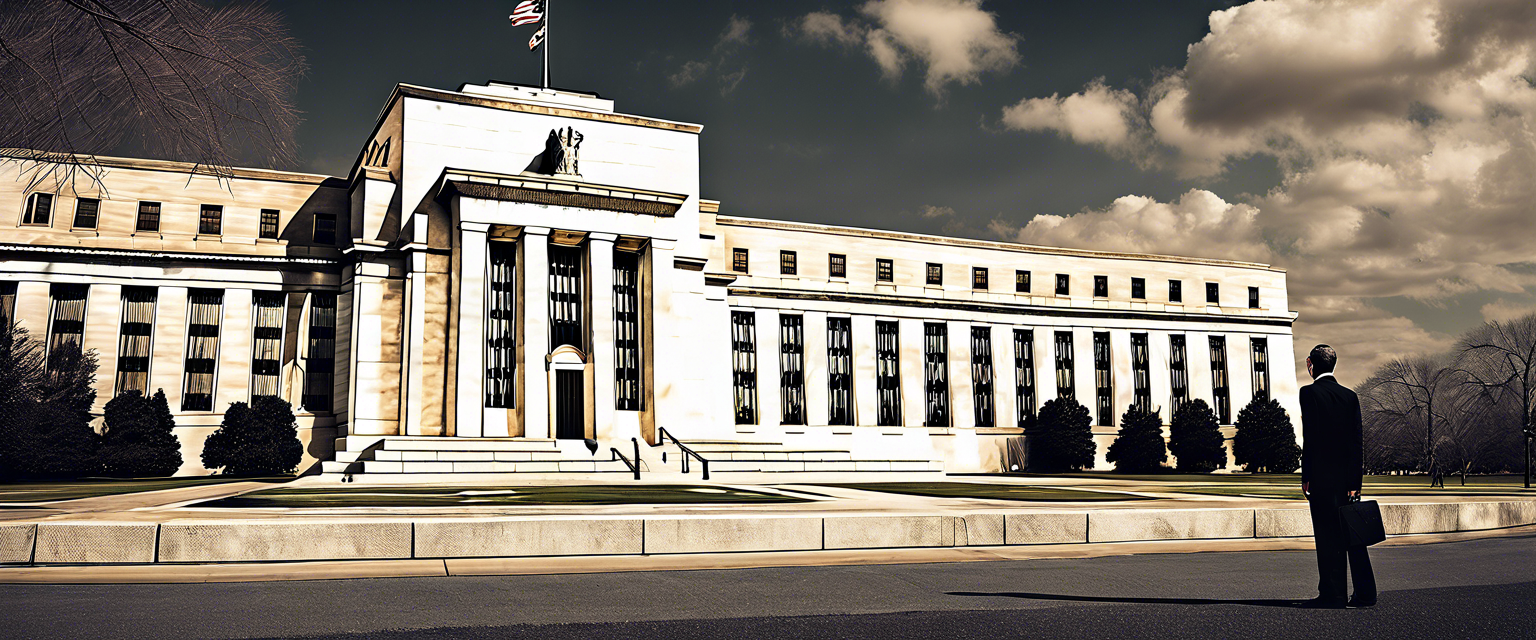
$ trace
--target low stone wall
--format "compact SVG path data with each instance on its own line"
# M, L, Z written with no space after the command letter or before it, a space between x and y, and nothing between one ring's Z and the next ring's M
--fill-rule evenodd
M89 522L0 523L0 564L109 564L198 563L711 553L1098 543L1165 540L1281 538L1312 535L1308 510L1290 506L1254 509L1110 509L1079 511L996 510L959 515L937 514L896 515L882 514L613 517L516 517L399 519L289 518L278 520L187 520L164 523ZM1391 536L1483 530L1536 524L1536 501L1381 504L1384 523Z

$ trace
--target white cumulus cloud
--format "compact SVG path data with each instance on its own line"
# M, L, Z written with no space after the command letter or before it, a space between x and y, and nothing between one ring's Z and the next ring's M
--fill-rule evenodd
M801 17L791 30L808 40L820 44L862 49L872 58L887 77L899 77L910 63L924 68L925 87L937 96L950 83L976 84L984 73L1009 70L1020 62L1016 36L999 30L994 14L983 9L981 0L870 0L859 7L858 16L849 18L826 11L812 12Z

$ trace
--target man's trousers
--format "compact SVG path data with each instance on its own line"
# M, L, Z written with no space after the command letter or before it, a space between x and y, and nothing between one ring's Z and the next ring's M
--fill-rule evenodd
M1319 596L1327 600L1345 601L1347 597L1346 572L1346 558L1348 572L1353 575L1356 598L1368 603L1374 603L1376 599L1376 586L1366 547L1347 547L1346 536L1339 514L1339 508L1350 500L1346 491L1314 491L1309 497L1310 511L1313 526L1319 575Z

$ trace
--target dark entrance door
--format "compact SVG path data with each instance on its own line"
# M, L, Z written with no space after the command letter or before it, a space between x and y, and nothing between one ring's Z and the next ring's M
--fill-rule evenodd
M584 374L583 370L557 369L555 373L556 393L556 439L585 439L584 388Z

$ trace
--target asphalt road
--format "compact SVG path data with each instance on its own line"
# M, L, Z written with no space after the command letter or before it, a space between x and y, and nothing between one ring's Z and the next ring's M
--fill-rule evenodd
M1536 638L1536 535L1372 550L1381 592L1379 606L1369 610L1315 611L1292 609L1288 603L1315 594L1315 567L1311 552L1252 552L1149 555L1080 559L500 577L419 578L184 585L0 585L0 637L15 638L601 638L1004 638L1008 637L1225 638Z

